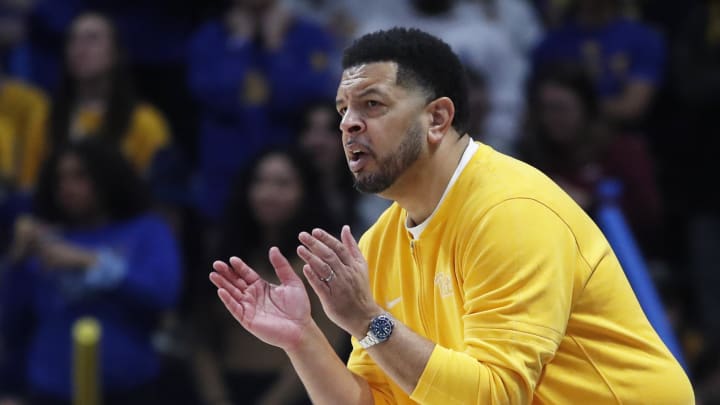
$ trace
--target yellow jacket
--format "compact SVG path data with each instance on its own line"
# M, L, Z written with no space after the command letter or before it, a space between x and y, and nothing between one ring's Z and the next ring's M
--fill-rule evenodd
M0 84L0 179L8 180L25 189L31 186L37 174L37 161L41 159L43 142L49 111L49 103L47 97L38 89L18 81L10 80L3 80Z
M142 175L147 171L155 154L170 143L170 133L168 125L161 112L151 105L144 103L138 103L131 115L131 121L122 142L122 148L125 156ZM81 137L92 136L99 130L102 124L102 115L100 111L89 109L85 109L78 112L74 122L72 131L74 136Z
M354 348L347 367L369 381L377 404L610 404L693 404L693 393L688 378L647 321L610 246L596 225L558 186L534 168L481 145L457 179L417 240L413 240L405 225L407 212L394 203L361 239L360 246L369 263L371 288L375 299L395 317L416 332L437 344L411 397L391 381L353 338Z

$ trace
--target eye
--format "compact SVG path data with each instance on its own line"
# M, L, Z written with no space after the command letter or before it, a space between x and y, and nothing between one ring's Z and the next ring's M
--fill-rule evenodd
M343 107L338 109L338 112L340 116L344 116L347 110L347 107Z
M366 103L366 105L370 108L372 108L380 106L380 104L378 101L372 100L368 100Z

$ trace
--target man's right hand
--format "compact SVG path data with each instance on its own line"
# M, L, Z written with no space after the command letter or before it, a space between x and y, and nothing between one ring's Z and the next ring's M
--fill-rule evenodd
M218 287L218 295L227 309L244 328L266 343L279 347L287 351L295 349L301 342L303 335L313 323L309 298L302 281L278 248L274 247L269 250L269 258L281 283L280 285L271 284L259 277L257 273L239 258L233 256L228 263L217 261L213 263L214 272L210 273L210 279L214 285Z

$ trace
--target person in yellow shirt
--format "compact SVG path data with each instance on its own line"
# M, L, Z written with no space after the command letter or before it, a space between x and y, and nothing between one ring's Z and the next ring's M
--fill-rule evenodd
M133 90L133 85L115 28L107 17L96 13L84 13L75 18L70 29L65 50L65 63L62 81L58 94L54 102L47 137L40 139L41 147L35 148L42 157L33 160L40 162L50 148L58 148L66 143L92 136L98 136L118 144L125 156L142 175L147 172L157 152L169 145L171 140L169 126L160 112L153 106L137 99ZM32 171L32 178L37 176L39 164Z
M35 175L32 168L41 163L33 160L39 158L41 143L45 133L49 110L49 101L42 91L32 86L0 74L0 182L24 190L29 188Z
M239 258L214 262L210 280L217 286L220 299L242 326L264 341L285 350L315 404L693 404L695 396L687 376L646 319L615 255L599 229L575 202L540 171L473 140L466 134L469 113L461 63L447 44L419 30L396 28L364 35L345 51L337 101L343 143L357 189L395 200L357 245L348 227L343 227L339 241L321 229L300 233L297 253L306 263L302 270L330 319L353 336L354 349L346 366L340 361L310 316L307 292L281 252L271 247L269 257L281 283L272 286Z

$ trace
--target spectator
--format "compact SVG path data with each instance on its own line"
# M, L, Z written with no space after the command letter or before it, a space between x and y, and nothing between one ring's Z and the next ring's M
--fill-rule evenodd
M40 178L36 198L36 215L17 221L14 241L9 254L9 269L5 272L0 295L0 326L6 353L12 354L0 368L0 385L8 386L14 379L17 387L25 387L29 403L54 404L70 403L72 396L72 324L82 316L96 317L103 329L99 352L100 374L106 404L154 404L159 402L152 389L160 374L160 360L151 343L151 336L159 316L172 307L177 298L181 274L177 248L167 226L148 212L149 200L141 180L116 149L98 140L85 140L66 146L49 159Z
M25 1L29 9L26 23L27 27L26 35L18 38L19 42L9 51L7 57L8 71L12 75L39 87L49 94L54 94L58 88L62 63L62 54L63 38L76 15L86 6L87 0L66 0L60 1L52 0L20 0L18 4Z
M615 178L623 183L622 209L646 253L654 246L656 234L661 221L661 202L654 174L653 162L643 138L624 134L616 134L601 117L598 102L592 81L580 68L558 67L539 74L531 83L529 95L530 111L528 130L520 148L522 158L548 175L566 191L585 210L592 214L597 205L596 190L600 181L607 178Z
M642 23L625 18L620 14L620 0L578 0L576 7L569 20L557 29L549 32L547 36L535 50L534 61L536 69L559 63L570 63L583 65L592 76L601 100L601 111L611 120L623 123L637 123L642 120L649 108L662 79L665 62L665 52L663 40L658 34Z
M720 259L720 193L716 187L708 186L717 171L716 152L720 146L717 135L720 130L720 0L707 0L691 10L687 19L682 23L673 50L673 67L672 84L679 103L672 118L676 121L681 135L676 131L667 136L667 160L673 164L670 185L680 220L686 228L680 231L686 238L689 250L687 266L694 295L697 305L699 322L705 337L704 347L695 370L698 383L698 396L708 403L720 403L720 321L716 313L720 308L720 298L716 292L720 277L717 264ZM679 156L692 157L681 164L675 164Z
M501 28L494 24L488 23L480 4L459 2L455 0L401 0L405 7L405 11L392 16L384 14L361 25L359 35L396 26L412 27L419 28L441 38L450 45L465 65L486 77L488 85L489 110L485 119L485 127L481 134L471 133L474 137L504 152L512 152L512 146L516 141L519 130L518 125L524 109L523 88L527 70L527 62L523 54L514 47L510 38Z
M468 0L480 4L484 12L483 14L488 24L497 24L510 38L512 43L521 54L528 55L540 40L543 33L543 27L533 6L526 0Z
M243 256L264 277L270 277L274 272L266 260L268 249L275 245L290 255L297 246L296 238L299 232L321 224L334 228L336 224L328 224L324 200L316 183L316 177L306 158L296 152L279 149L273 149L261 154L243 171L227 207L220 244L217 257ZM206 335L194 360L201 396L208 403L231 404L284 404L309 403L303 386L282 350L265 345L237 325L213 295L196 308L201 310L196 330ZM324 315L316 296L313 300L313 314L331 341L340 349L348 342L347 337ZM302 261L296 257L292 262L299 273L302 268Z
M4 252L12 236L12 227L16 217L30 208L29 190L34 174L30 172L35 165L30 164L37 153L31 149L39 144L38 139L44 136L49 106L47 98L42 91L21 81L16 77L7 73L12 51L17 44L24 39L27 29L24 19L31 5L26 1L0 1L0 256Z
M194 158L197 132L196 111L186 81L186 58L188 42L192 33L204 15L214 2L201 2L193 0L145 0L141 3L111 0L92 0L93 7L111 17L129 53L129 64L139 96L151 103L166 115L172 130L174 144L182 149L184 156Z
M335 96L336 74L329 61L338 59L331 55L336 52L334 38L319 26L292 14L276 0L234 0L221 18L208 22L191 38L189 54L189 85L200 106L199 173L200 209L209 219L218 220L228 195L231 179L239 168L261 150L271 144L286 144L291 142L291 117L310 100Z
M39 164L32 159L37 159L38 153L33 148L38 146L44 134L48 112L48 100L40 90L7 76L0 69L0 256L4 252L12 236L12 226L17 216L31 208L30 187L35 174L31 171Z
M373 195L359 193L352 187L353 181L351 174L348 170L343 148L340 141L340 134L339 130L340 118L333 103L313 103L306 109L302 117L299 141L301 149L308 155L318 174L319 185L327 201L328 210L333 223L340 225L352 225L355 231L364 232L379 216L389 205L388 201Z
M357 29L366 21L374 19L381 15L396 15L405 11L406 5L404 1L368 0L361 1L351 0L284 0L284 2L299 14L318 22L329 29L343 44L348 44L355 38Z
M309 105L302 115L299 137L299 145L308 158L318 175L319 186L327 202L329 216L335 224L353 224L356 219L355 205L359 195L352 187L352 179L347 169L347 165L339 136L339 116L332 103L314 103Z
M58 148L69 142L92 136L98 136L117 145L141 175L147 174L157 153L171 143L167 122L154 107L137 99L133 90L132 80L127 69L125 58L115 29L107 17L93 12L81 14L74 19L67 39L63 77L59 92L54 103L47 142L50 148Z

